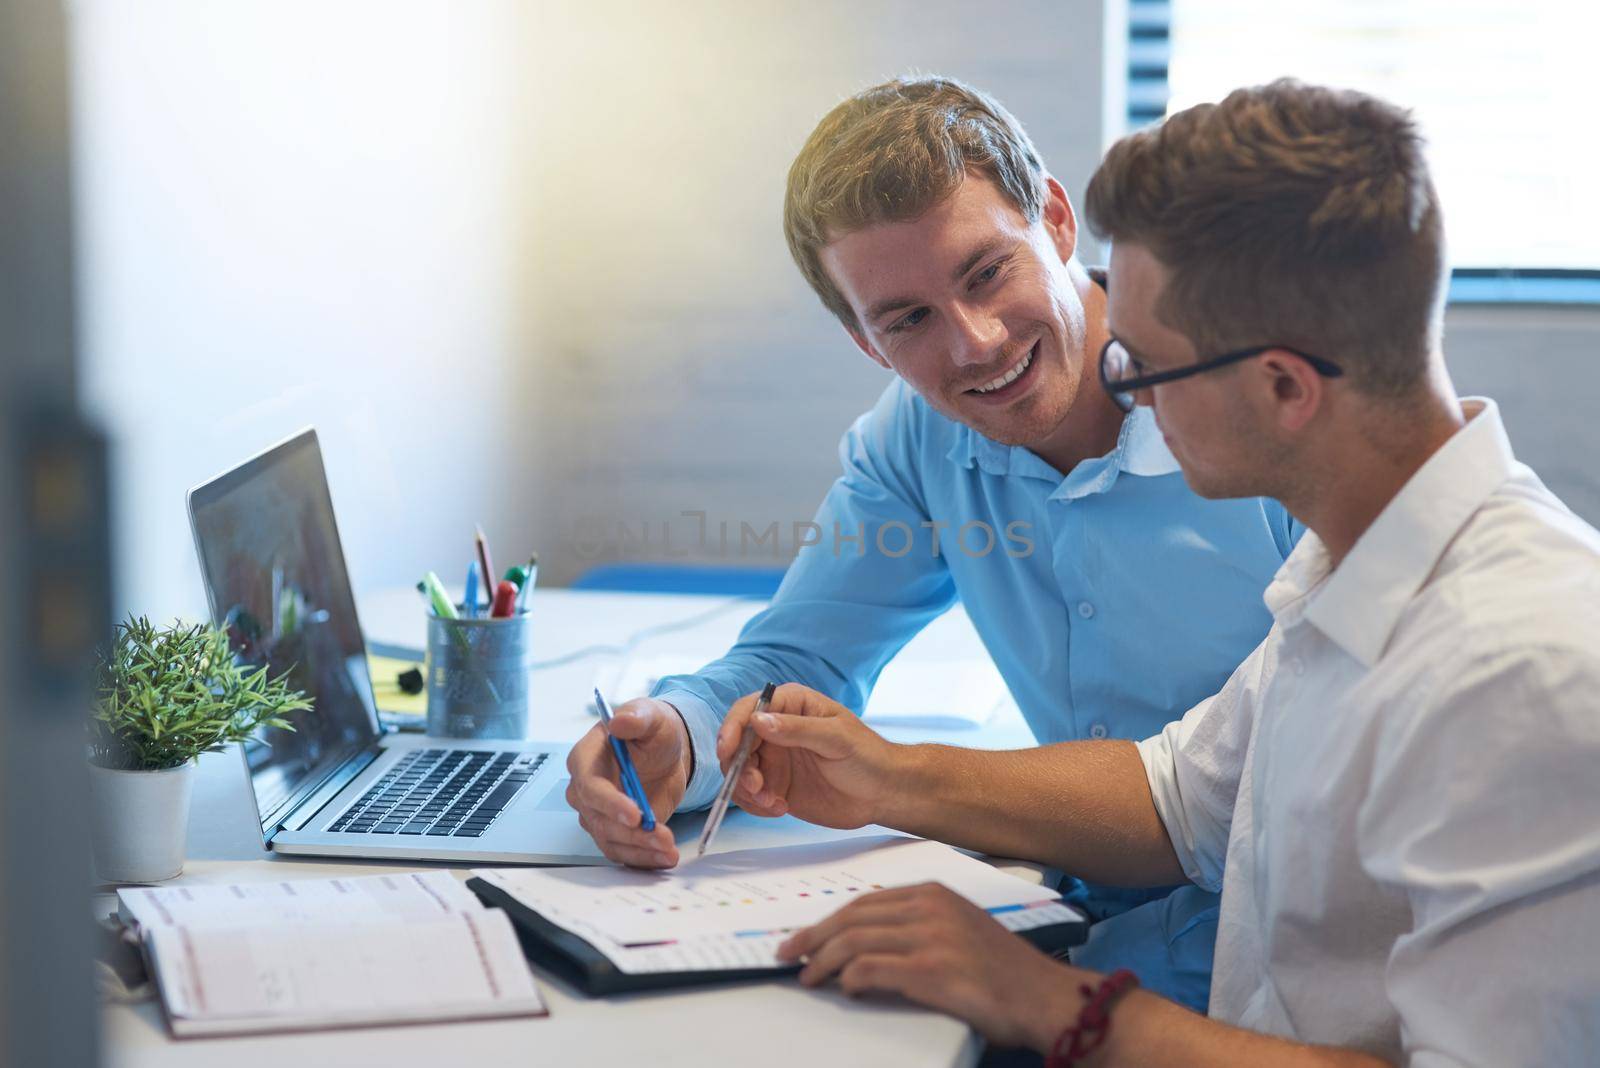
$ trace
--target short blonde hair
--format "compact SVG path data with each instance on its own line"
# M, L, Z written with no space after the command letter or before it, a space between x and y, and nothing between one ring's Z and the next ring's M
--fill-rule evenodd
M816 127L789 169L783 216L785 237L797 265L822 302L849 329L860 329L856 316L819 261L822 248L839 237L877 223L913 220L954 193L970 170L990 178L1030 224L1039 219L1045 197L1045 175L1036 150L1018 122L993 98L954 79L933 76L895 79L857 93L834 108Z
M1084 206L1089 225L1100 237L1144 246L1170 271L1169 281L1156 306L1159 319L1191 340L1204 355L1260 344L1278 344L1323 356L1345 367L1352 385L1377 395L1403 395L1425 376L1429 354L1438 346L1447 273L1441 211L1424 156L1424 141L1409 112L1369 95L1283 80L1235 91L1218 104L1199 104L1115 143L1089 183Z

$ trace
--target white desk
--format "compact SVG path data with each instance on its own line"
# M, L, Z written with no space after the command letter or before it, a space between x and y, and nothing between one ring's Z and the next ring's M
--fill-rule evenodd
M804 990L794 980L590 999L541 971L538 982L551 1011L547 1018L174 1042L168 1036L155 1003L109 1007L103 1020L107 1064L116 1068L199 1065L233 1068L309 1068L322 1065L438 1068L470 1061L487 1064L705 1066L753 1062L776 1068L974 1064L981 1050L981 1039L954 1020L902 1004L852 1001L832 989ZM263 852L238 753L231 751L202 758L191 811L188 862L177 882L230 882L414 870L425 866L282 858ZM551 591L536 591L533 607L539 621L535 642L539 660L550 660L592 645L619 643L642 628L695 617L728 602L715 598ZM591 656L539 671L530 732L539 740L572 741L593 723L585 699L606 657ZM760 603L742 601L686 629L645 639L635 653L695 652L710 659L726 648ZM407 589L362 600L364 630L374 640L421 647L426 622L416 594ZM965 745L1007 749L1034 743L1013 707L978 731L886 731L895 740L939 740ZM977 640L959 610L935 623L902 654L910 658L973 653ZM731 812L724 835L733 835L754 817Z

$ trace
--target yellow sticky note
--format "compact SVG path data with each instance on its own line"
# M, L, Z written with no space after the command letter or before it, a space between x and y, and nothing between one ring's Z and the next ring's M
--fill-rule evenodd
M369 654L367 659L375 700L379 709L385 712L407 715L425 716L427 703L426 684L426 668L422 662ZM424 673L423 690L414 694L405 693L399 686L399 676L404 672L414 668Z

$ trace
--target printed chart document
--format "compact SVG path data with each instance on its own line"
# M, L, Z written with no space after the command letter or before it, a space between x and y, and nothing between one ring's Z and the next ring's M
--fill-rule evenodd
M474 875L556 926L581 938L625 973L749 971L781 968L775 951L791 932L818 922L847 903L872 891L937 881L991 913L1004 927L1019 932L1059 924L1081 924L1084 918L1050 889L1024 881L940 843L892 836L712 854L665 873L605 868L475 870Z
M447 871L346 878L120 890L119 916L140 934L174 1034L178 1037L378 1024L546 1014L508 916L486 908Z

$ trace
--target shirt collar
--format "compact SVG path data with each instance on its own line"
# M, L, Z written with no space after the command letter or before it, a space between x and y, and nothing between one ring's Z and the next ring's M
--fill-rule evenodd
M1495 402L1484 398L1468 398L1461 405L1467 422L1417 470L1357 541L1338 568L1330 570L1330 557L1321 539L1308 530L1269 586L1263 599L1280 623L1310 622L1369 669L1383 653L1400 618L1456 535L1487 499L1512 473L1515 460Z
M1056 469L1025 447L1004 445L987 438L963 424L958 424L956 440L947 455L951 461L969 468L976 465L987 473L1002 476L1020 475L1059 483L1050 499L1075 499L1109 490L1122 471L1141 476L1170 475L1180 469L1154 421L1153 412L1140 406L1124 419L1116 445L1109 454L1080 462L1064 479ZM1091 266L1086 269L1091 280L1103 290L1108 286L1108 274L1103 267Z
M1082 460L1064 478L1056 469L1026 447L1005 445L988 438L963 424L956 424L956 439L947 454L949 460L967 468L975 466L992 475L1033 477L1059 483L1051 499L1075 499L1109 490L1121 472L1139 476L1167 475L1179 471L1179 465L1168 448L1149 408L1139 407L1124 418L1116 445L1106 455Z

